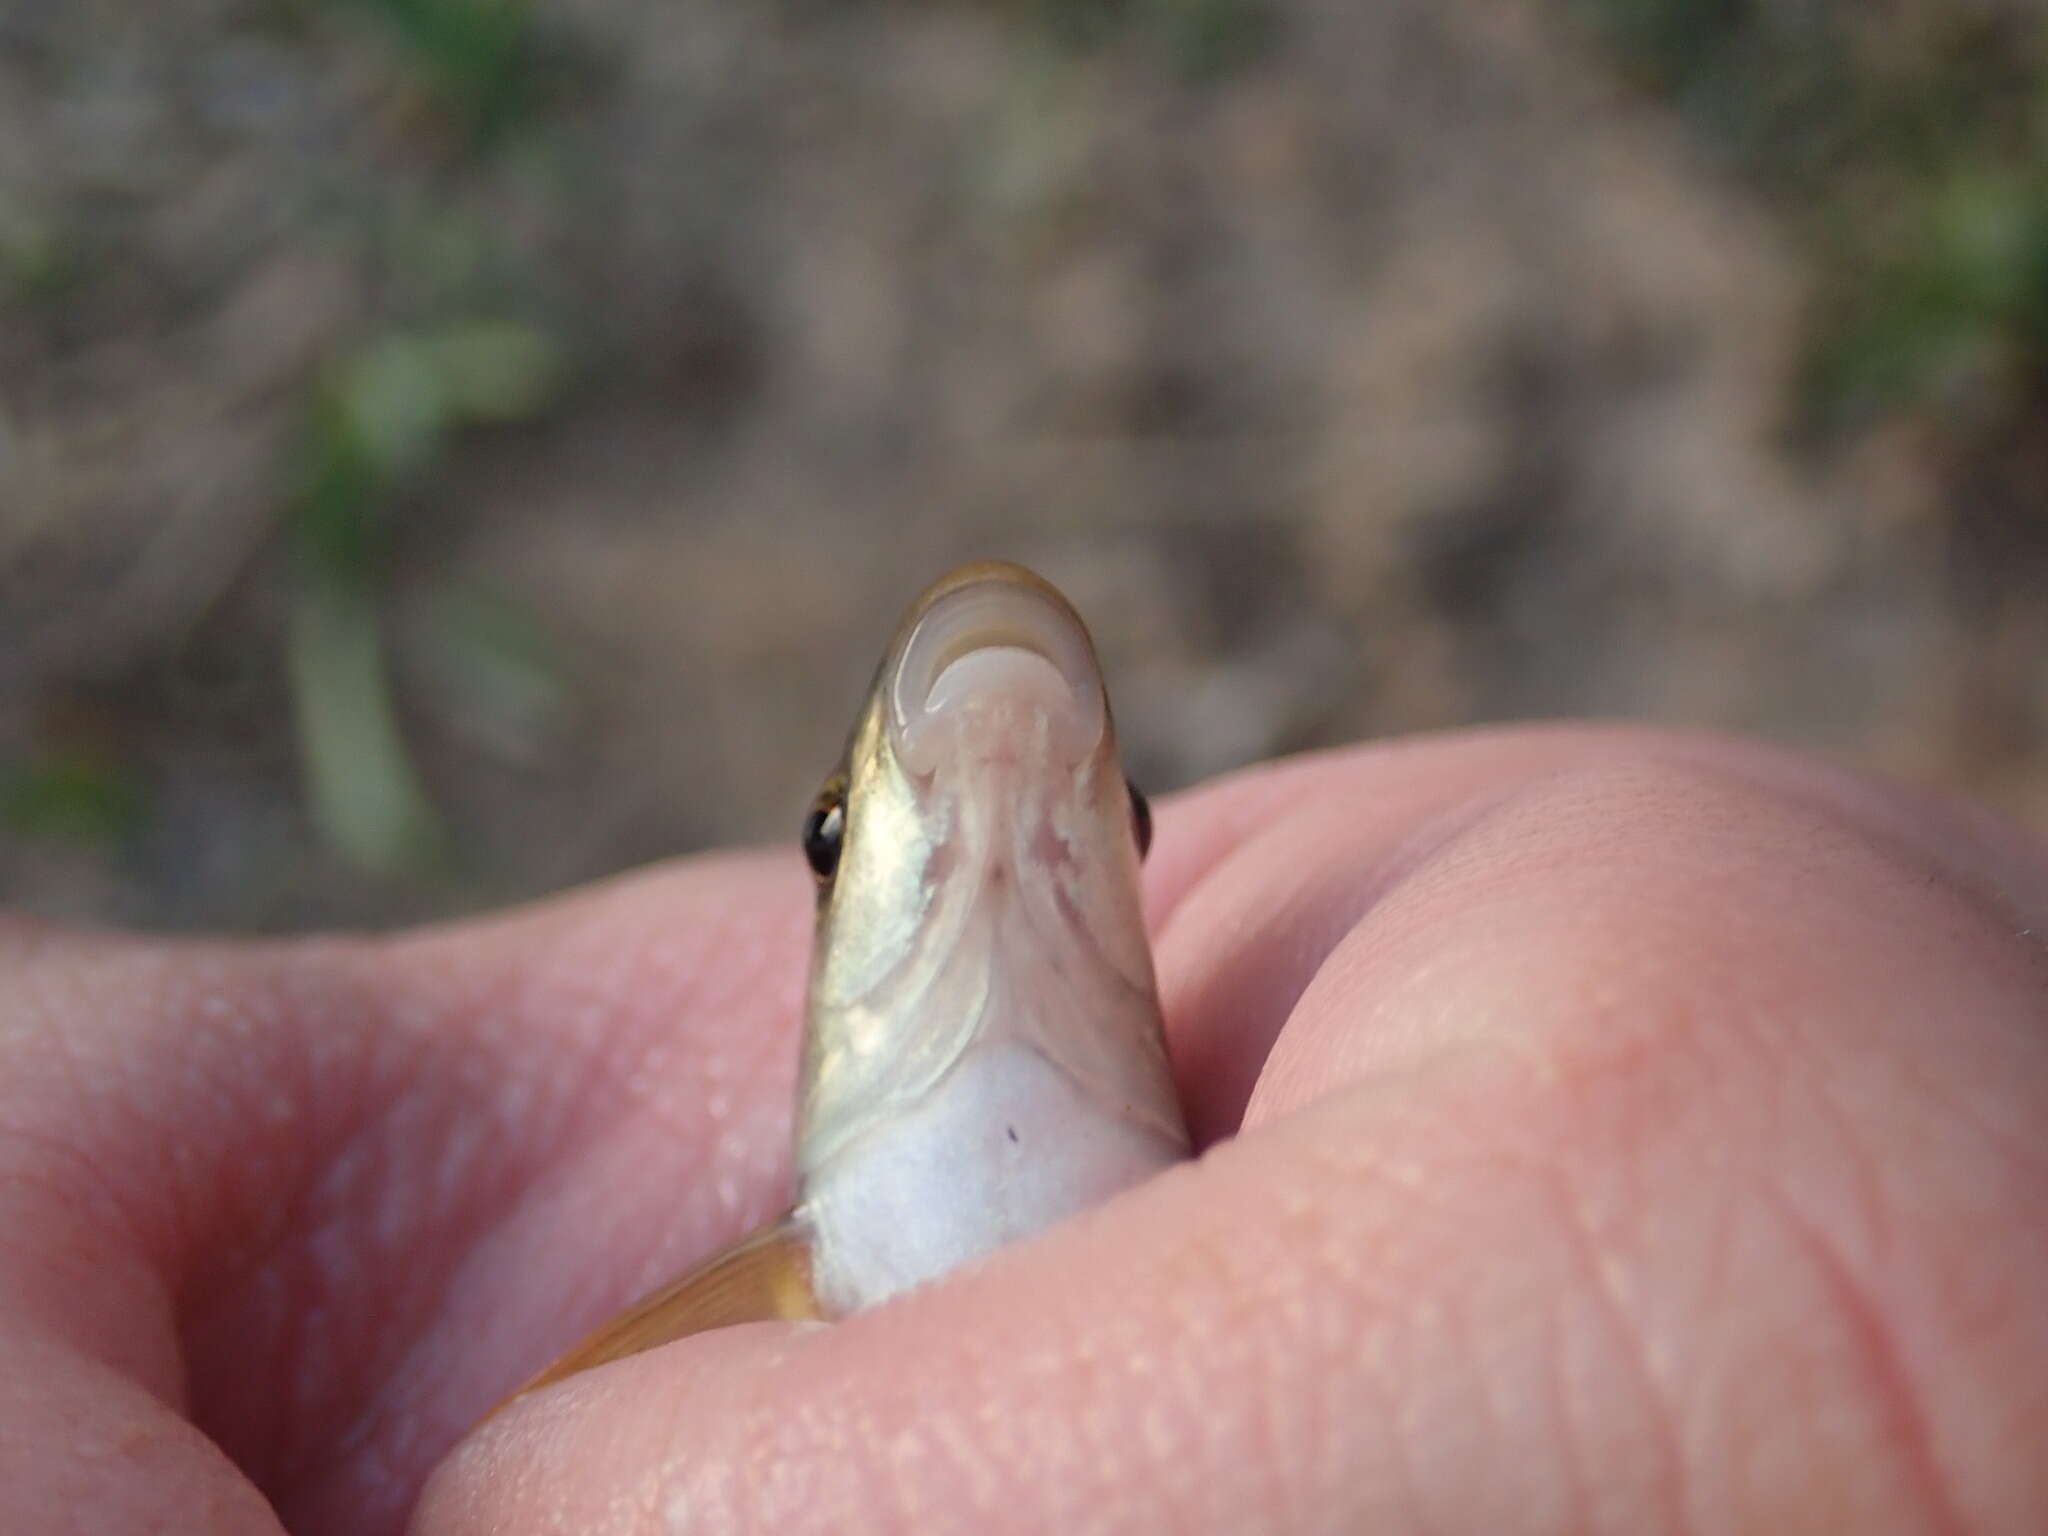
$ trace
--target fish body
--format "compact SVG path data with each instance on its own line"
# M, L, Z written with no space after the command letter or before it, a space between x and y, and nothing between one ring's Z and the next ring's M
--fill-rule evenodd
M819 887L796 1122L794 1210L607 1325L531 1385L712 1326L770 1317L838 1317L936 1277L1112 1196L1188 1155L1187 1135L1166 1054L1138 883L1150 817L1121 770L1107 697L1087 628L1058 591L1022 567L989 561L952 571L916 600L883 657L844 752L805 822L803 843Z

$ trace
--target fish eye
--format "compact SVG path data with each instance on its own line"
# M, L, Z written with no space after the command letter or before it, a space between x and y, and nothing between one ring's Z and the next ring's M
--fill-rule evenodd
M1134 832L1141 860L1148 854L1152 840L1152 817L1148 800L1135 784L1127 780L1127 788L1130 800Z
M823 789L806 816L801 829L801 841L805 857L820 884L831 881L839 861L844 832L844 791L835 783Z

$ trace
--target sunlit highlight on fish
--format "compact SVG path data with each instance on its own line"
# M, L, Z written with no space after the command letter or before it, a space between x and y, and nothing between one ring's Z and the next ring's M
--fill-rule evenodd
M549 1368L530 1387L708 1328L771 1318L838 1317L947 1272L1127 1189L1189 1153L1167 1060L1137 881L1150 815L1123 777L1099 667L1085 626L1058 591L1022 567L986 562L957 569L922 594L885 654L841 761L806 818L802 843L820 887L796 1124L797 1202L793 1211L614 1320Z

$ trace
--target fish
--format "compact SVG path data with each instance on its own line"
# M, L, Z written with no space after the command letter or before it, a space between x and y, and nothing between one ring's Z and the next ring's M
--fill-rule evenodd
M1087 625L1053 585L1023 566L987 560L948 572L916 598L884 653L841 755L803 820L800 842L818 893L794 1123L794 1208L610 1320L514 1394L698 1332L752 1321L838 1319L942 1276L1139 1184L1190 1155L1189 1135L1171 1071L1140 894L1140 865L1152 839L1150 808L1122 771L1105 683Z

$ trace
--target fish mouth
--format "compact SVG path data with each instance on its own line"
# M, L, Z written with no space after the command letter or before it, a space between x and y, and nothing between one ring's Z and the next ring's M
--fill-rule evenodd
M1107 716L1098 666L1085 628L1063 601L1033 585L1004 575L988 575L943 592L917 617L900 651L889 690L889 728L896 754L906 769L919 776L931 775L948 757L1010 762L1047 757L1065 767L1076 767L1093 753L1104 734Z

